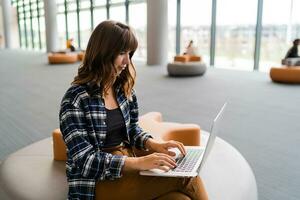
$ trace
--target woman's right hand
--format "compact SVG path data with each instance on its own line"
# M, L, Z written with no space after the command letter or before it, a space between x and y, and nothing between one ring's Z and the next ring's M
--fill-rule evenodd
M174 168L176 167L176 163L174 159L170 156L166 154L162 153L153 153L151 154L146 156L138 157L127 157L125 161L124 170L147 170L156 168L159 169L166 171L168 171L168 169Z

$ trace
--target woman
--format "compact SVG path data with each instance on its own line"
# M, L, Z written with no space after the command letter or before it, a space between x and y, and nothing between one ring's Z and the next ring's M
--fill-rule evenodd
M176 147L185 155L185 150L183 144L175 141L163 142L156 141L138 126L138 110L137 99L133 87L135 79L135 70L131 59L138 45L137 39L130 28L122 23L111 21L104 21L97 26L90 37L83 62L71 86L67 91L62 100L60 114L60 126L67 148L67 175L69 186L68 199L95 199L95 187L97 199L161 199L165 198L182 199L207 199L203 184L199 178L164 178L139 176L138 171L156 168L163 169L176 167L172 152L167 150L172 147ZM144 150L150 150L156 152L142 157L135 157L131 147L135 147Z
M186 46L186 51L182 54L185 55L192 55L190 56L196 55L195 49L193 45L193 40L190 40L190 41L187 47Z

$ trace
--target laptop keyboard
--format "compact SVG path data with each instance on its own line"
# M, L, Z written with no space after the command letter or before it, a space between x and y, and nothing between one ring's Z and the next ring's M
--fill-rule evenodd
M203 149L187 149L187 151L186 156L176 159L177 167L173 169L172 170L172 171L177 172L188 172L192 171L192 170L197 162L199 158L202 154L203 153Z

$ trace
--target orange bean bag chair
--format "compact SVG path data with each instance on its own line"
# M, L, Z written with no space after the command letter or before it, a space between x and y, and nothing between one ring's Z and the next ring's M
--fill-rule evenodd
M49 53L48 56L48 60L49 64L63 64L74 63L78 61L78 55L74 53Z
M177 62L200 62L202 60L201 56L191 55L177 55L174 57L174 61Z
M82 51L78 53L78 60L81 61L83 60L85 53L86 52Z
M174 140L182 142L185 145L192 146L196 146L200 145L200 127L195 124L185 124L169 122L162 122L162 117L161 113L157 112L150 112L140 117L139 124L145 131L149 131L154 138L160 140L168 141L169 140ZM62 135L59 129L55 129L52 134L53 140L53 150L54 160L61 161L65 161L67 157L66 156L66 147L62 137ZM139 151L135 149L136 156L140 156L150 153L145 151Z
M272 80L272 81L276 82L287 83L300 83L300 67L293 67L295 66L289 67L285 66L283 67L272 67L270 71L270 76Z

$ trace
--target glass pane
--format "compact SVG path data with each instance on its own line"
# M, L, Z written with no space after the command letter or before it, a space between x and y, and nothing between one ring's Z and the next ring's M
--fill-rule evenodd
M257 1L224 0L222 1L218 1L217 8L217 16L216 39L216 50L215 65L216 67L233 69L246 70L253 71L254 59L255 35L256 20L257 10Z
M80 9L89 8L90 8L91 4L90 6L90 0L81 0L80 2L79 0Z
M44 7L44 5L43 1L39 1L38 6L38 8L43 9Z
M58 14L57 17L57 22L59 22L59 26L57 26L58 34L59 49L65 49L66 47L66 32L65 15L63 14Z
M37 4L36 3L32 3L31 5L31 9L34 10L38 9L37 8Z
M18 2L18 6L22 7L23 6L23 2L19 1Z
M39 41L38 26L38 20L37 18L33 18L32 20L33 36L34 47L35 49L39 49Z
M67 5L67 9L69 12L72 11L76 11L77 7L76 3L68 3Z
M80 14L80 31L81 37L80 41L81 43L81 47L82 49L86 49L87 44L91 33L91 15L89 10L87 11L81 11Z
M25 5L24 8L25 11L29 11L30 9L29 5Z
M44 16L44 9L40 9L39 12L40 16Z
M111 4L116 3L124 3L126 1L124 0L110 0L110 2Z
M33 10L32 13L32 17L36 17L37 15L37 10Z
M101 22L105 20L106 20L106 9L104 8L96 8L98 9L94 9L93 15L94 19L94 28Z
M56 4L64 4L64 0L56 0Z
M293 40L297 38L300 38L300 14L299 9L300 5L300 1L297 1L293 0L293 3L291 7L292 7L291 20L292 27L291 28L291 39ZM291 46L291 43L290 44Z
M20 30L21 38L20 39L21 43L21 47L25 47L25 33L24 24L24 20L20 20Z
M291 8L291 0L276 0L278 1L265 0L263 9L262 30L260 60L259 71L267 71L273 66L281 66L281 60L285 55L288 50L292 45L292 41L296 35L292 36L291 31L293 19L293 14ZM299 9L295 9L295 14L299 16ZM280 15L277 14L280 13Z
M78 46L78 34L77 29L78 31L77 22L78 24L77 19L77 13L68 13L68 30L69 38L73 38L74 39L73 43L76 49Z
M110 9L110 19L113 20L125 23L125 19L126 21L125 17L126 13L125 12L125 6L111 6Z
M40 20L39 19L40 23L40 27L41 37L41 42L42 50L45 50L46 48L46 40L45 25L45 19L43 16L39 18Z
M31 31L30 26L31 28L30 23L30 19L27 19L25 20L26 24L27 31L26 32L27 34L28 48L32 48L32 42Z
M23 13L23 7L20 6L18 10L19 10L19 13Z
M106 0L94 0L93 4L94 2L94 6L105 6L106 4Z
M26 18L30 18L30 12L26 12L25 15Z
M211 7L211 0L201 0L203 1L195 0L185 0L181 2L181 46L181 54L185 51L188 44L190 40L193 40L193 44L195 48L195 52L197 55L201 55L206 63L209 63L210 47L210 41Z
M135 4L129 5L129 24L135 31L139 44L137 51L135 52L134 59L140 59L145 61L146 60L147 46L147 36L146 32L147 16L147 8L146 3L138 3L140 4ZM136 14L139 13L139 17L136 17Z
M57 8L57 12L62 13L65 11L65 7L62 3L62 5L58 5Z
M176 20L177 14L176 16L177 10L177 0L169 0L168 3L168 60L173 60L173 58L176 54Z

